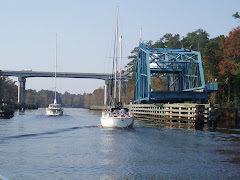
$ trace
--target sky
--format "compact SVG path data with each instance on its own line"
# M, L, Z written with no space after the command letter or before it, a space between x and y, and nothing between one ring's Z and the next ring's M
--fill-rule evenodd
M6 0L0 0L0 70L18 70L31 69L34 71L55 71L56 32L58 36L58 71L65 72L96 73L111 73L115 30L116 6L119 6L119 35L123 36L122 47L123 45L123 65L127 64L129 60L125 57L129 56L131 51L139 45L140 31L142 28L142 39L155 42L161 38L166 33L178 34L182 37L200 28L206 31L212 38L222 35L227 36L232 29L240 25L240 21L233 18L232 15L236 12L240 12L240 0L167 0L87 0ZM57 78L57 90L62 93L66 91L75 94L92 93L94 89L104 86L104 81L91 79L69 79ZM54 90L54 78L28 78L26 84L26 89L34 89L38 91L42 89ZM12 79L17 81L17 77Z

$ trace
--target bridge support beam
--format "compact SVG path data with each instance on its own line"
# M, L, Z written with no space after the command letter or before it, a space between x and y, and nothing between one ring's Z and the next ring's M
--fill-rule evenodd
M26 91L25 93L26 78L19 77L18 79L19 83L18 90L18 103L21 104L25 104L25 99Z

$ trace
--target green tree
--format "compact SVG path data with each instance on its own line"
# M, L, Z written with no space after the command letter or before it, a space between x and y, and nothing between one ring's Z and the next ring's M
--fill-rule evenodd
M195 31L187 34L188 35L181 40L183 41L181 41L184 48L196 51L200 51L205 47L209 40L209 35L206 31L202 29L199 29Z
M166 33L161 39L160 37L160 40L156 42L151 46L154 48L180 48L181 46L181 41L180 36L181 35L177 34L174 35L170 33Z
M85 108L90 108L91 104L91 100L92 94L88 93L90 94L86 94L85 96L84 105Z
M224 36L220 36L209 40L202 52L202 59L204 68L204 72L205 78L207 81L214 82L216 78L219 78L219 74L220 72L218 64L222 59L223 54L222 49L220 46L220 42L224 39Z
M73 95L72 106L72 107L83 108L84 106L84 96L80 94L76 95Z
M1 100L5 101L6 102L12 102L17 103L17 89L18 89L16 85L15 84L16 82L8 78L9 77L2 76L1 79L0 84L1 82L0 86L1 85L0 91L1 95Z
M232 15L235 19L240 19L240 16L237 11L236 13Z
M216 82L217 80L218 84L218 93L215 93L211 94L209 98L211 103L215 104L217 101L218 103L223 100L223 95L225 91L224 83L223 82L220 74L219 63L222 59L223 55L223 51L220 45L220 42L224 40L226 38L224 36L220 36L209 40L205 47L202 51L202 59L204 71L205 80L207 84Z
M130 103L128 102L133 101L134 97L134 92L135 76L135 67L138 51L138 47L136 47L131 51L131 55L127 58L131 61L125 66L126 70L126 75L131 75L131 77L128 81L127 85L126 86L126 92L127 92L125 96L124 97L125 101L126 99L126 103Z
M65 92L62 96L61 94L62 103L63 101L63 106L68 107L73 107L73 101L74 97L73 96L75 95L71 95L69 92L65 91Z
M127 57L129 58L128 59L131 61L125 66L126 70L125 74L127 75L131 75L134 76L135 70L136 58L137 60L138 47L136 47L131 51L131 55Z

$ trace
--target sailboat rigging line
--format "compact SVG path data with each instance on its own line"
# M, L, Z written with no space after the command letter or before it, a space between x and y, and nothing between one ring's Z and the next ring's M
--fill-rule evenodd
M120 44L120 66L119 70L120 68L119 72L120 70L119 74L120 72L119 86L119 102L121 102L121 88L122 74L121 76L122 72L121 73L122 69L122 37L121 35L119 40Z
M116 85L117 81L117 56L118 42L118 5L117 7L116 21L116 25L115 40L115 57L114 55L115 59L115 72L114 77L115 75L114 90L114 99L116 102L116 89L117 83Z
M57 104L56 95L56 84L57 86L56 80L57 66L57 54L58 56L57 51L58 50L57 43L57 32L56 35L56 49L55 62L55 99Z
M113 101L113 105L115 105L116 99L116 82L117 76L116 78L117 74L117 48L118 40L117 42L118 36L118 7L117 5L116 19L116 23L115 36L114 45L113 60L112 76L111 81L111 100L109 102ZM114 85L114 93L113 90L113 83ZM113 96L113 100L112 98Z

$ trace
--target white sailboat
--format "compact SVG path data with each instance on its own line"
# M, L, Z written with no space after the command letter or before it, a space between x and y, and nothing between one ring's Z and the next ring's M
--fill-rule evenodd
M55 95L53 104L49 104L48 108L46 108L46 115L51 116L59 116L63 115L63 110L60 103L59 105L57 102L56 93L57 95L56 90L56 81L57 65L57 33L56 35L56 57L55 61L56 59L55 64L56 62L55 67Z
M132 114L131 113L128 109L123 107L121 101L121 66L120 64L119 77L120 77L119 84L119 90L118 88L119 94L119 99L117 103L117 97L116 99L117 89L117 70L118 72L117 63L117 50L118 28L118 8L117 6L116 26L116 27L115 48L113 60L113 64L115 65L114 70L115 68L114 77L114 93L113 98L111 94L110 98L110 102L109 107L113 107L102 111L101 124L103 127L120 128L128 127L132 127L134 119ZM120 44L120 59L122 59L122 47ZM104 103L106 107L106 92L105 93L105 97ZM120 39L120 43L122 44L122 36ZM105 90L106 91L106 87Z

